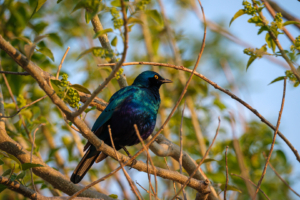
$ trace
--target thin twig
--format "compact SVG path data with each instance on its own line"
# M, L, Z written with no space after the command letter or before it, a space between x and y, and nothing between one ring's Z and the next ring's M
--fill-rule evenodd
M152 166L154 170L155 184L155 191L153 191L154 193L156 199L157 197L157 191L158 193L157 184L157 179L155 167L150 155L149 150L149 148L146 148L146 147L143 140L140 135L138 128L136 124L134 124L135 131L143 147L144 148L146 149L147 157L147 159L149 159ZM152 187L151 181L150 184ZM153 188L151 189L153 190Z
M59 66L58 67L57 74L56 75L56 79L60 78L59 77L59 74L63 63L68 52L70 48L71 47L68 47L63 57L62 58L62 59Z
M267 125L272 129L275 131L276 128L267 120L255 109L252 107L247 103L228 90L221 87L200 73L194 72L194 75L200 78L206 82L214 87L214 88L219 90L228 95L233 99L234 99L243 105L249 110L257 116L261 121ZM184 71L191 73L193 71L189 69L182 66L178 66L170 64L165 63L147 62L126 62L128 63L123 63L123 66L132 65L153 65L171 68ZM297 160L300 162L300 155L299 155L297 150L291 143L284 135L284 134L279 131L278 130L278 134L284 141L287 144L294 154ZM98 66L103 66L110 65L112 64L98 64Z
M21 110L30 106L46 98L47 97L49 96L46 95L30 103L25 106L24 106L19 109L18 110L17 112L12 115L8 116L0 116L0 118L11 118L15 116L20 113Z
M224 200L226 200L226 194L228 183L229 179L228 181L228 169L227 156L228 146L226 146L225 157L226 172L226 182L224 190Z
M115 148L114 142L112 136L110 125L108 125L108 127L111 143L116 155L117 159L120 164L120 166L121 166L125 176L128 181L129 184L132 189L132 190L138 199L141 200L141 199L138 193L137 192L138 189L137 189L132 180L124 168L124 166L122 162L120 161L119 157Z
M34 151L35 141L35 137L37 130L42 126L46 124L43 123L41 124L35 129L33 133L33 137L31 143L32 144L31 149L30 159L30 163L32 163L33 151ZM36 187L34 183L33 176L32 168L30 168L31 178L31 180L32 186L35 192L38 192Z
M106 86L115 76L116 74L122 66L122 65L125 60L127 54L128 44L128 36L127 17L125 7L124 0L121 0L121 4L123 16L124 35L124 47L122 56L120 60L116 65L111 73L105 80L102 84L97 87L97 88L86 101L82 107L78 110L73 113L72 112L73 117L76 117L80 115L89 105L93 100Z
M259 181L257 185L257 188L253 198L253 200L255 200L256 196L256 195L258 192L263 179L266 172L269 161L271 157L275 142L277 133L279 128L281 117L284 105L285 100L286 84L286 78L285 76L284 81L283 94L281 106L277 122L276 129L274 133L272 144L267 158L266 162L264 166L263 172Z
M150 190L149 191L146 189L136 181L136 185L137 184L151 196L149 197L154 196L156 196L152 194ZM151 199L151 198L150 197L150 199ZM157 199L158 199L158 198L157 197Z
M232 176L236 176L244 180L245 181L246 181L250 183L254 186L257 187L257 185L250 180L243 177L239 175L232 173L231 174ZM269 200L271 199L263 192L263 189L262 191L259 187L259 189L265 197Z
M186 102L185 100L182 112L182 114L180 128L180 150L179 163L180 171L181 175L183 173L182 170L182 164L183 148L183 136L182 138L183 130L183 124L184 112L186 104ZM187 200L185 191L183 188L183 194L184 200Z
M289 186L289 185L280 175L272 165L270 162L268 163L271 168L280 180L293 192L299 197L300 197L300 194L298 193ZM264 152L263 151L263 156L264 156L266 160L267 158Z
M193 177L200 167L207 156L214 143L219 132L220 124L221 122L220 117L218 118L219 122L218 127L216 131L216 133L211 144L207 150L205 154L194 171L190 176L189 178L183 185L177 193L173 196L172 200L174 200L178 195L184 188L188 183L191 178L193 178ZM208 179L205 180L208 181Z
M5 74L19 75L25 75L23 76L31 75L27 72L19 72L5 71L0 71L0 73Z
M166 157L164 157L164 160L169 171L170 170L171 170L169 166L168 165ZM173 181L173 186L175 194L176 192L176 188L175 181Z

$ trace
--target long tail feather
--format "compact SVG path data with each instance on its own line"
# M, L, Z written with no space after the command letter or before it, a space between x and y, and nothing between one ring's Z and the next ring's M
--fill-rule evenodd
M96 151L95 147L93 146L91 146L85 154L77 166L72 175L70 180L74 183L76 184L80 182L83 178L87 172L91 167L95 161L98 156L101 152Z

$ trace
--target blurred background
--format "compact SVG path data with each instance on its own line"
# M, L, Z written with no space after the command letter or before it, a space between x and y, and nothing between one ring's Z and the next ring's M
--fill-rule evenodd
M110 62L114 56L120 58L123 50L122 33L122 17L118 1L101 1L93 12L97 13L104 29L112 28L107 34L114 52L97 51L90 48L101 47L83 7L75 8L79 1L64 0L48 1L35 13L36 0L0 0L0 34L15 47L26 55L26 38L32 41L38 36L49 34L37 42L37 48L45 51L34 51L30 59L44 70L54 75L67 47L71 47L62 66L62 73L68 74L68 81L73 84L80 84L92 91L108 76L111 70L109 67L97 67L97 64ZM202 168L212 182L218 193L223 196L225 180L225 149L228 145L228 163L229 173L241 174L257 184L262 172L265 161L262 152L268 153L271 145L274 131L261 122L257 116L227 95L209 85L198 77L193 77L187 93L168 125L164 130L163 134L174 143L179 145L180 121L184 102L186 102L183 124L183 149L196 160L201 159L212 140L218 125L218 115L221 119L220 133L209 155L213 160L202 165ZM283 81L270 84L276 77L285 76L285 71L290 69L282 57L266 56L255 60L246 71L249 56L243 53L244 48L259 48L264 45L266 32L258 35L258 28L252 23L248 23L249 15L244 15L238 18L229 26L229 22L237 11L244 8L241 1L202 0L208 27L206 45L197 71L222 87L231 91L250 105L275 126L278 118L283 92ZM202 43L203 31L202 13L197 1L184 0L166 1L143 0L134 2L130 1L127 13L133 19L130 25L127 61L148 61L182 65L189 69L193 68ZM24 117L28 129L31 133L37 125L43 122L49 122L36 135L36 155L41 156L46 163L69 177L82 156L85 139L64 121L60 112L47 97L20 113ZM173 80L173 84L163 85L160 90L162 101L157 122L156 130L160 127L177 101L189 74L169 68L148 66L123 66L124 72L130 85L136 76L144 70L153 70L159 72L163 77ZM299 128L299 88L295 87L293 82L288 81L284 108L279 129L299 152L300 149ZM276 170L296 191L300 191L300 168L294 154L278 135L270 162ZM38 86L32 78L25 76L6 75L14 95L18 100L19 108L43 96L44 92ZM266 175L260 188L272 199L299 199L275 174L268 166ZM135 199L121 170L113 177L97 185L95 189L105 194L116 194L121 199ZM229 187L228 199L250 199L249 194L256 189L247 185L242 179L229 175ZM19 116L7 120L9 135L26 148L32 147ZM104 162L94 165L82 183L87 184L105 175L118 166L118 162L108 157ZM159 199L168 199L174 195L172 181L158 178ZM299 19L300 2L294 0L278 1L274 2L289 13ZM23 71L5 52L1 51L1 67L7 71ZM2 78L1 82L7 115L15 114L15 108ZM120 88L115 78L98 96L106 101ZM128 171L134 181L149 189L147 174L132 169ZM51 187L35 175L34 179L39 190L47 196L51 196ZM94 109L84 115L87 124L91 127L100 112ZM0 195L0 199L22 199L22 196L4 190ZM284 49L289 50L292 42L282 33L278 38ZM167 168L164 159L151 153L155 166ZM9 159L3 159L5 165L0 165L0 172L11 168L15 162ZM171 158L166 158L169 167L173 170L179 170L179 164ZM287 29L296 38L300 32L296 26L290 24ZM186 188L188 199L194 199L196 194L194 190ZM128 148L132 155L140 149L141 144ZM263 13L269 21L273 21L272 15L264 8ZM28 172L23 181L30 186L30 177ZM141 155L137 159L146 162L146 155ZM149 196L143 189L139 188L147 200ZM293 65L298 69L299 63L296 58ZM263 194L259 193L257 199L264 199ZM268 53L273 54L272 50L268 48Z

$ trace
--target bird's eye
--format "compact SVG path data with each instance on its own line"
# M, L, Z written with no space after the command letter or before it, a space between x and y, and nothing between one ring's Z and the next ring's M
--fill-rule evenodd
M154 78L157 79L158 79L158 75L155 75Z

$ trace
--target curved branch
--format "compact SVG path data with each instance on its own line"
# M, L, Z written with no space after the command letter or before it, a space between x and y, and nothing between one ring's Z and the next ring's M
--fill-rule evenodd
M271 123L262 116L259 112L244 101L232 93L228 90L223 88L203 75L195 71L195 75L214 87L214 88L219 90L228 95L243 105L258 117L261 121L267 125L272 129L275 131L277 129ZM147 62L126 62L128 63L123 63L123 66L132 65L153 65L171 68L184 71L191 73L193 71L183 66L178 66L170 64L165 63ZM300 162L300 155L299 155L297 150L283 134L279 131L278 130L278 134L290 148L293 152L297 160ZM112 64L100 64L97 66L107 66Z

